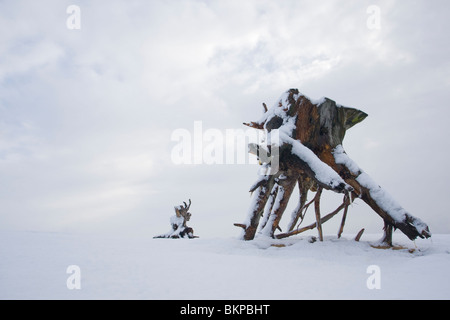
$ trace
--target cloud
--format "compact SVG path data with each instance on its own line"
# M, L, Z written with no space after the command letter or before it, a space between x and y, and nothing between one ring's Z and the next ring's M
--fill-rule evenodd
M437 229L448 233L450 226L441 202L430 209L426 200L436 192L443 198L447 178L445 138L448 134L445 103L449 90L448 41L440 34L449 27L445 14L446 2L437 2L431 10L425 1L396 2L379 0L381 23L379 31L367 28L369 1L346 3L335 1L316 2L312 1L113 1L103 2L81 1L81 30L68 30L66 7L74 3L48 0L44 2L26 1L0 3L0 25L4 31L0 39L0 167L3 184L0 199L4 209L0 219L4 227L52 230L144 229L165 224L174 206L192 196L197 222L206 232L211 224L219 225L223 233L232 234L229 225L244 219L249 201L247 190L255 178L257 167L248 165L207 165L175 166L170 157L174 142L169 139L177 128L192 130L195 121L202 121L204 129L246 129L240 124L260 118L262 101L271 105L284 90L294 87L314 98L327 96L342 104L362 108L370 117L347 133L345 144L347 152L382 185L386 185L412 213L435 224ZM436 169L416 179L412 178L424 162ZM381 219L369 212L369 224L374 223L377 232Z

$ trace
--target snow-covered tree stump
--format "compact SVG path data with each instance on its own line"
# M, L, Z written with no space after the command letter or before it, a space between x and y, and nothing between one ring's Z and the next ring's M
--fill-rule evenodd
M199 237L194 236L194 230L190 227L188 227L186 223L190 220L191 215L188 211L191 205L191 201L189 198L189 205L183 202L184 206L183 205L177 206L175 208L176 215L172 216L170 219L172 229L168 233L161 235L153 237L156 238L170 238L174 239L183 238L188 238L190 239Z
M342 145L346 131L366 118L367 114L359 110L342 106L327 98L311 100L296 89L291 89L282 95L278 102L270 109L264 104L265 113L259 121L244 124L256 129L265 130L267 134L267 141L271 143L266 149L261 145L249 145L249 151L257 155L268 174L260 176L250 190L255 193L245 222L235 225L244 228L243 239L252 240L259 228L261 233L274 238L283 238L315 228L319 230L319 239L323 239L321 225L344 209L339 237L343 229L349 204L356 198L360 198L370 206L384 221L385 227L384 243L392 245L392 228L399 229L412 240L418 237L427 238L431 236L428 226L424 222L408 213L384 190L377 184L353 161L346 154ZM334 211L322 218L320 211L320 198L324 189L344 194L343 203ZM296 183L299 188L299 202L291 217L286 233L274 235ZM316 214L316 223L306 227L299 228L306 211L313 202ZM307 196L309 190L317 192L314 199L307 203ZM279 157L276 162L278 169L273 169L274 157ZM277 154L270 154L276 150Z

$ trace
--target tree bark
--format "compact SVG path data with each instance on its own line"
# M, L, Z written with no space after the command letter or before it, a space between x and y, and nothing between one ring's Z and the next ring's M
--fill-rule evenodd
M289 89L271 109L264 105L265 114L260 121L245 124L253 128L264 130L268 133L268 141L273 142L273 134L278 132L279 142L278 146L279 166L281 171L287 173L286 186L281 187L284 193L274 205L272 219L269 226L271 237L279 223L295 184L299 179L300 196L299 205L292 215L288 229L291 231L281 236L297 234L305 228L294 230L304 210L307 192L314 186L318 187L319 197L323 189L345 194L349 198L359 197L371 207L385 222L385 237L388 242L392 236L392 227L399 229L412 240L418 237L427 238L431 236L427 225L419 219L414 217L399 206L393 209L386 207L386 202L380 199L378 192L375 197L372 193L381 189L363 183L360 176L363 172L359 169L355 170L356 165L350 159L345 157L344 161L336 161L336 150L340 148L347 130L366 118L367 114L359 110L338 105L335 101L325 98L314 101L303 95L296 89ZM257 201L253 203L244 232L244 240L250 240L254 238L261 215L266 205L267 200L276 180L272 175L267 181L259 180L253 187L258 189ZM261 146L251 145L251 152L258 154L272 171L272 160L276 155L273 146L269 147L261 152ZM323 239L321 224L325 218L320 218L320 206L319 199L315 200L316 223L319 230L319 237ZM342 234L347 214L348 204L344 204L345 210L338 236ZM306 181L312 180L311 185ZM329 219L331 214L324 217ZM274 154L270 155L271 150Z
M323 241L323 235L322 226L320 218L320 198L322 193L322 189L320 186L315 197L315 211L316 221L318 232L319 240L322 241Z
M359 242L360 239L365 230L364 228L360 230L356 236L355 239L356 242Z
M382 240L381 241L382 243L392 247L393 245L392 239L393 231L393 226L389 224L389 223L385 221L384 228L384 235Z
M344 227L347 215L348 210L348 206L349 204L348 202L345 206L343 216L341 222L340 228L338 232L338 238L340 238L343 232Z
M341 163L337 164L331 150L328 155L324 154L323 157L327 159L327 163L342 177L344 178L345 182L353 187L353 191L352 193L354 198L359 197L367 204L389 225L399 229L410 239L413 240L418 237L423 238L427 238L431 236L428 227L422 222L405 211L405 213L401 220L397 217L392 216L390 213L383 209L378 200L373 198L371 194L371 189L370 189L363 185L358 181L358 177L363 173L361 169L358 168L357 172L353 172L348 168L346 164ZM418 229L418 225L422 227ZM403 208L399 207L398 208L403 210ZM380 186L378 190L381 191Z
M243 237L244 240L250 240L254 239L258 226L261 217L268 198L271 190L275 182L275 176L270 176L265 183L258 187L259 189L256 200L248 218L249 222L246 226Z
M280 239L288 237L302 233L306 231L311 230L317 227L317 222L315 222L307 226L297 229L293 230L289 232L276 235L275 238ZM345 200L341 205L332 212L328 214L320 219L320 224L322 225L333 217L337 214L343 209L345 208L346 204Z
M275 230L279 227L279 223L286 208L290 197L292 193L298 178L295 174L287 176L287 178L279 182L280 186L279 184L277 195L273 205L269 219L263 231L267 236L273 237Z
M291 216L291 220L288 226L288 231L292 231L295 227L297 225L298 221L301 217L302 221L304 216L304 211L307 199L307 196L310 189L313 185L314 181L307 176L303 174L300 174L300 178L298 179L299 197L299 202L296 209L294 211Z

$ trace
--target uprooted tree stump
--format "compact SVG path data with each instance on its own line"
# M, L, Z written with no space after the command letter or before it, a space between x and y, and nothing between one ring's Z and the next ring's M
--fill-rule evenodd
M168 233L161 235L153 237L156 238L170 238L174 239L183 238L188 238L190 239L199 237L194 236L194 230L190 227L187 226L187 221L189 221L192 213L188 212L191 205L191 201L189 198L189 205L183 202L184 206L182 205L176 206L175 209L176 214L170 218L170 221L172 229Z
M342 106L330 99L311 100L296 89L289 89L270 110L264 103L265 113L259 121L244 124L253 128L266 131L267 139L267 146L254 144L249 145L249 152L257 155L264 170L250 190L254 194L246 222L234 224L244 229L243 240L253 240L258 229L262 234L275 238L284 238L317 228L320 240L323 240L322 225L342 210L343 214L338 236L342 234L349 206L355 198L360 198L372 208L384 221L384 243L392 245L393 228L401 230L409 239L428 238L431 234L426 224L406 211L384 190L369 177L345 152L342 145L346 131L366 118L367 114L359 110ZM322 217L320 210L320 199L324 189L343 194L342 204L332 212ZM291 216L287 233L275 234L296 184L299 188L299 202ZM313 204L315 209L316 223L300 228L307 209ZM307 203L307 195L310 190L316 192L313 199Z

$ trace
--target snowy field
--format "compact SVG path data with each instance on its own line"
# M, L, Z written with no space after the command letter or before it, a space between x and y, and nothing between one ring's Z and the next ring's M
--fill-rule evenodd
M272 300L311 299L450 299L450 235L433 235L432 239L411 242L400 234L394 233L394 242L415 250L384 250L371 247L382 235L363 235L360 242L353 241L353 235L347 235L340 239L335 236L327 236L324 242L310 242L311 236L280 240L262 239L246 242L233 238L203 238L188 240L154 239L150 236L112 236L28 232L0 231L0 299L190 299L268 299ZM73 265L79 268L76 272L67 268ZM79 289L68 289L72 285L79 285ZM370 289L368 283L380 287ZM271 246L283 243L286 246Z

